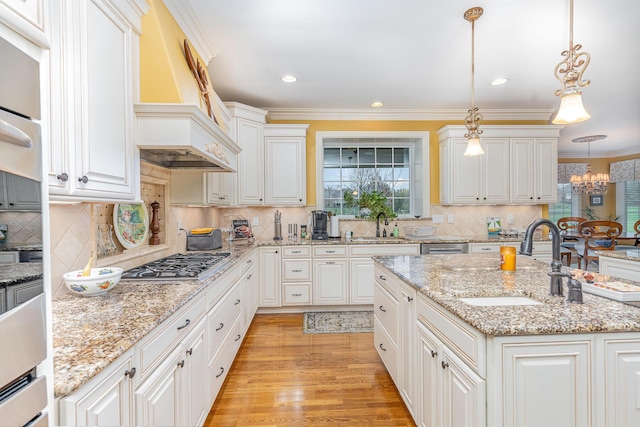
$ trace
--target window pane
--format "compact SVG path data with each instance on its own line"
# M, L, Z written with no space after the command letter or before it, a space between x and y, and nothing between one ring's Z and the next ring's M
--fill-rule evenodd
M403 148L394 148L394 163L397 164L407 164L407 166L410 162L410 154L409 156L410 149L406 147L401 147Z
M325 166L334 165L339 165L340 163L340 148L324 148L324 164Z
M341 179L341 172L340 168L332 167L325 167L323 171L324 178L325 184L328 182L335 181L339 182Z
M356 167L357 163L357 148L353 147L354 148L342 148L341 157L342 164L343 166L347 165L351 166Z
M393 150L390 148L379 148L376 150L377 154L377 163L384 163L391 164L392 162L392 156Z
M366 164L371 165L375 164L375 149L373 148L360 148L358 151L358 160L360 165L364 165Z
M397 167L395 168L394 169L394 179L397 180L402 180L409 181L410 173L410 171L408 167Z
M410 200L408 199L403 198L401 199L394 199L394 203L393 208L395 213L401 215L405 215L410 213Z

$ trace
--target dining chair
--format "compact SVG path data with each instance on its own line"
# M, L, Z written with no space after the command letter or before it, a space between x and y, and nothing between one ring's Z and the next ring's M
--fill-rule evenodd
M634 245L636 246L640 246L640 220L639 220L635 222L634 226L635 236L635 240L636 238Z
M622 233L622 224L614 221L606 220L594 220L592 221L586 221L579 224L577 229L578 235L585 241L576 243L576 249L578 257L578 268L582 269L582 260L586 261L584 270L588 270L588 264L590 260L597 261L599 258L595 251L611 251L615 250L616 240Z
M570 252L575 252L576 244L582 239L576 237L578 224L588 221L586 218L578 217L563 217L558 220L557 224L562 240L560 246L564 249L560 254L568 259L568 264L570 265L572 256Z

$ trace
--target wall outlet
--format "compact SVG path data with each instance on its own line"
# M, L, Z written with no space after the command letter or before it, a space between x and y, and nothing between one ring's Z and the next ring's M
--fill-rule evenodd
M507 223L513 225L515 223L514 219L513 214L508 214L507 217Z
M433 215L432 218L432 222L435 224L440 224L444 223L444 215Z
M258 218L257 216L252 218L252 225L255 226L259 226L259 216Z
M177 222L177 233L179 234L182 228L182 222L183 221L179 220Z
M453 223L454 221L454 215L452 214L448 214L448 223Z

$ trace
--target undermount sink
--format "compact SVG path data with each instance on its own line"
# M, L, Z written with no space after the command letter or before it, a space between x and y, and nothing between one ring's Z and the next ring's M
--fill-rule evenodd
M460 298L460 301L470 305L479 306L507 306L536 305L543 304L528 297L514 296L505 296L503 297L480 297L464 298Z

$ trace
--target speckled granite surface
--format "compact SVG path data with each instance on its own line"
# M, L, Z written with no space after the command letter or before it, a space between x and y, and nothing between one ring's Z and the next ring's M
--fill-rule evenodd
M231 251L230 262L206 280L166 281L122 281L113 290L101 296L91 297L83 297L65 293L53 299L54 392L56 397L65 396L75 391L135 344L172 314L177 311L209 286L215 286L216 279L235 265L254 248L253 244L234 248L224 247L222 251Z
M584 292L584 304L568 303L565 297L549 296L549 264L518 256L516 273L504 273L499 268L499 258L491 254L469 255L405 256L376 257L374 260L394 272L403 281L415 287L421 292L481 332L490 335L512 335L636 331L640 332L640 308L590 294ZM524 296L539 301L542 305L504 306L472 306L459 300L464 297L488 297L493 296ZM608 280L607 276L596 275L596 280ZM572 269L580 278L584 271ZM568 294L565 285L564 294ZM494 266L489 271L485 268ZM640 284L624 280L628 283Z
M261 239L256 240L256 244L260 246L277 246L284 245L288 246L295 245L333 245L337 244L346 245L396 244L444 243L489 243L493 242L506 243L511 243L522 242L523 238L507 236L490 237L486 234L482 235L461 237L451 236L447 237L443 236L432 239L414 240L403 238L385 237L387 238L363 237L356 237L348 242L344 238L325 240L303 240L291 241L286 239L278 241L273 240ZM549 239L540 238L535 241L549 241Z
M618 250L612 251L601 251L595 252L600 256L602 256L640 262L640 247L637 249Z
M5 264L0 264L0 286L5 285L9 285L21 283L42 278L43 274L43 268L42 263L9 263Z

